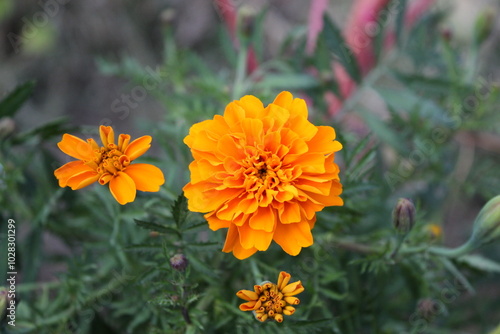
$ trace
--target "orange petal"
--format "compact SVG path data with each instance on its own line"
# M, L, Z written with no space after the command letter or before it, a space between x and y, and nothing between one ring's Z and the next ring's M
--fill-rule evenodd
M262 230L266 232L272 232L276 224L276 220L275 209L270 206L266 207L259 207L256 212L254 212L249 221L249 226L253 229L258 230Z
M239 308L240 308L241 311L252 311L257 309L261 307L262 303L260 300L252 300L254 301L249 301L246 303L240 304Z
M280 291L285 295L283 296L293 296L298 294L304 291L304 287L302 286L301 281L299 281L289 284Z
M236 293L236 295L240 298L249 301L254 301L258 299L260 297L254 291L248 290L241 290Z
M247 118L243 120L241 124L246 138L247 145L256 146L262 143L263 137L263 122L259 119L255 119Z
M289 108L291 105L293 100L293 96L290 92L286 91L284 91L279 94L278 95L273 102L273 104L275 104L282 107L282 108L289 109Z
M246 95L239 100L235 101L234 102L245 110L245 116L248 118L262 118L264 109L264 107L260 99L252 95Z
M318 128L310 122L308 121L306 117L296 116L298 117L291 117L291 118L288 124L291 130L292 130L299 135L299 137L304 139L305 140L310 140L315 136L318 131Z
M302 221L298 223L284 224L278 223L274 235L274 240L281 246L284 251L293 256L298 255L303 247L307 247L313 244L313 238L310 229L309 223L306 221Z
M114 132L111 126L105 126L101 125L99 129L101 141L102 141L104 147L106 147L110 144L114 144Z
M292 116L299 116L307 119L308 117L308 109L305 100L299 98L295 98L292 102L292 103L289 109Z
M69 134L63 134L62 141L57 144L60 149L66 154L72 157L80 160L89 161L93 159L93 150L91 145L87 142L79 138Z
M83 161L78 160L67 163L54 171L54 175L59 181L59 187L66 187L68 179L78 174L88 171L92 171L92 168L86 165Z
M67 185L73 190L77 190L85 187L97 181L99 177L98 173L93 170L88 170L90 171L85 171L78 174L74 175L67 180Z
M255 253L257 252L257 248L253 247L254 248L247 249L243 248L239 242L237 243L236 243L233 249L233 255L240 260L246 259L247 258L251 256Z
M271 242L273 238L273 232L267 232L260 230L255 230L249 227L249 224L243 224L242 226L238 226L239 236L239 243L243 249L256 249L262 251L264 251L268 249Z
M215 231L221 228L229 228L231 221L222 220L216 217L216 215L212 213L208 214L204 216L207 220L209 225L209 228L214 231Z
M118 150L122 152L128 147L131 137L130 135L126 134L120 134L118 138Z
M124 153L126 155L129 157L131 161L134 160L139 157L147 151L151 146L152 137L150 136L143 136L139 138L138 138L130 143L126 149Z
M111 179L109 188L113 196L119 203L123 205L130 202L134 201L136 196L136 187L134 182L132 178L123 172L119 172Z
M278 278L277 286L279 290L281 290L287 285L291 278L291 276L290 274L283 271L281 271Z
M279 212L280 220L282 224L287 224L296 223L301 221L301 212L300 205L296 202L284 202L280 208Z
M164 184L165 180L164 176L161 170L155 166L149 164L137 163L129 166L123 170L134 182L137 190L151 192L155 192L159 191L161 185Z
M232 223L229 227L226 237L224 245L222 251L228 253L232 251L236 243L239 243L239 236L237 227L233 224Z

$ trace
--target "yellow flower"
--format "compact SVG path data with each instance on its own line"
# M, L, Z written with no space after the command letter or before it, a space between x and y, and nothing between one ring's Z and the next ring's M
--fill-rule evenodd
M439 240L441 239L443 232L442 227L436 224L429 224L425 226L425 230L432 241Z
M283 315L292 315L295 311L294 306L299 304L300 300L294 296L304 291L301 281L288 284L292 275L282 271L279 275L277 284L269 282L265 282L260 285L254 285L254 291L248 290L241 290L236 293L238 297L247 301L239 306L240 310L245 311L253 311L256 318L262 322L273 319L281 323L283 320Z
M192 126L184 141L190 147L194 160L190 165L191 180L184 188L189 210L204 213L211 229L229 228L223 251L232 252L239 259L247 258L257 251L266 251L273 239L289 255L298 255L302 248L313 244L312 229L316 220L316 213L326 206L343 205L341 197L342 187L339 181L339 168L334 162L334 153L343 147L335 138L334 128L327 126L315 126L307 120L308 110L304 100L293 97L289 92L281 92L267 108L255 96L247 96L226 106L224 116L217 115L211 120L204 121Z
M64 187L68 186L73 190L81 189L97 181L102 185L109 183L110 190L114 198L122 205L134 201L136 194L136 190L152 192L156 192L164 182L164 176L160 169L152 165L141 163L131 164L133 160L141 156L151 147L152 136L144 136L130 142L130 135L122 134L118 135L118 143L115 144L114 130L109 126L99 126L100 136L103 146L99 147L94 139L83 140L68 134L63 135L62 141L58 143L58 147L66 154L79 160L70 162L55 170L54 175L59 181L59 186Z

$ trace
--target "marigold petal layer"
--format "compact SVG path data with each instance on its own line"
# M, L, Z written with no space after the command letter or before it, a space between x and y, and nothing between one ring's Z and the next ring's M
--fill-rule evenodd
M62 140L57 144L60 149L66 154L74 158L81 160L90 160L93 158L92 153L92 148L90 144L84 141L79 138L69 134L64 134Z
M66 187L69 179L70 178L78 174L89 171L92 171L92 168L86 165L83 161L78 160L67 163L54 171L54 173L59 182L59 187Z
M150 136L143 136L141 137L136 139L129 144L124 152L124 154L128 156L130 160L134 160L136 159L145 153L151 146L152 137Z
M136 192L136 187L133 179L124 172L118 172L116 176L113 177L110 181L110 190L114 198L122 205L131 202L135 200Z
M255 96L246 96L227 105L223 116L217 115L212 119L193 125L184 141L190 148L194 159L190 166L191 180L184 188L189 210L204 213L211 229L229 228L223 250L241 259L268 248L272 240L278 243L289 255L298 255L302 248L313 244L311 230L314 226L317 212L328 206L343 204L341 197L342 187L339 181L339 167L334 163L335 153L343 147L336 139L335 130L328 126L316 126L309 122L307 106L304 100L295 98L288 92L281 92L267 108Z
M141 163L138 163L127 166L124 171L134 182L137 190L142 191L151 192L155 192L159 191L160 187L165 181L164 175L158 167L148 164Z

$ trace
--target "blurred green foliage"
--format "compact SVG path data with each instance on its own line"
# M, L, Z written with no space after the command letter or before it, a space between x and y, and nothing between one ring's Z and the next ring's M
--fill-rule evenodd
M464 145L456 139L465 134L497 133L499 88L477 74L478 51L461 49L439 33L443 13L430 13L409 30L404 30L397 19L397 46L384 56L367 77L362 78L352 53L345 53L341 31L327 18L315 55L304 54L305 35L293 30L278 57L264 62L261 49L256 50L261 65L249 76L245 71L248 48L245 42L236 52L228 36L221 29L219 49L226 66L215 69L192 51L178 48L169 30L165 32L164 62L154 71L161 82L148 92L165 106L164 122L143 125L154 138L153 145L161 148L157 158L141 158L144 162L153 160L165 173L167 181L158 194L139 194L136 201L124 207L117 204L105 188L95 185L78 192L59 188L52 172L63 163L54 148L61 135L85 130L69 127L64 120L54 120L23 133L2 128L0 150L1 247L6 243L6 221L13 218L24 234L17 239L16 267L22 278L17 285L18 300L15 329L2 322L1 331L8 333L339 333L483 333L494 328L499 320L500 298L483 291L473 292L479 286L493 287L500 274L498 244L485 248L484 255L448 256L439 246L440 238L429 232L428 224L443 222L449 204L456 200L482 204L499 192L498 154ZM287 89L308 96L312 100L311 117L315 125L333 125L344 148L339 154L345 206L324 209L313 232L316 244L291 258L275 246L242 262L220 251L226 233L210 231L201 215L188 212L181 190L189 179L190 150L181 142L191 125L221 113L228 102L245 94L255 95L268 102L281 90ZM306 288L296 313L281 324L257 322L250 313L239 312L236 292L277 276L280 270L290 271L293 279L300 279ZM345 112L360 118L370 131L369 135L345 130L339 120L326 114L325 92L339 93L330 65L334 56L360 85L354 95L345 102ZM417 205L416 227L403 239L392 228L391 211L399 197L412 198ZM119 63L98 59L103 74L127 77L132 87L142 85L151 73L133 59L125 58ZM11 119L37 86L29 81L0 101L0 119ZM388 109L390 117L383 119L360 101L366 91L376 92ZM47 237L62 240L67 252L53 256L45 250ZM183 253L190 263L185 271L175 271L168 262L176 253ZM55 265L64 266L53 282L39 282L40 272L50 272ZM262 29L254 29L251 36L243 36L255 45L263 45ZM317 69L319 76L304 73L306 67ZM0 266L6 268L7 259L2 255ZM5 281L6 272L0 272L0 282Z

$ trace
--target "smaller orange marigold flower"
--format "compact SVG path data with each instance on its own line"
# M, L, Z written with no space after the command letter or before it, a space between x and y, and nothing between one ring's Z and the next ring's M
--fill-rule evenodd
M136 190L151 192L157 192L165 180L162 171L153 165L141 163L131 164L133 160L141 156L151 147L152 136L143 136L131 142L129 134L120 134L116 144L113 128L101 125L99 129L101 139L103 146L100 147L94 139L83 140L69 134L64 134L58 146L64 153L79 160L70 162L55 170L54 175L59 181L59 186L64 187L68 186L73 190L81 189L97 181L101 185L109 184L110 191L114 198L122 205L135 200Z
M248 290L241 290L236 293L238 297L247 301L239 306L240 310L245 311L253 311L256 319L262 322L269 320L274 320L281 323L284 320L283 315L292 315L295 311L294 306L299 304L300 300L294 296L304 291L301 281L288 284L292 276L288 273L282 271L279 275L277 284L266 281L259 285L254 285L254 291Z

